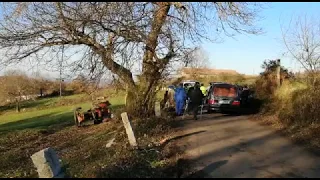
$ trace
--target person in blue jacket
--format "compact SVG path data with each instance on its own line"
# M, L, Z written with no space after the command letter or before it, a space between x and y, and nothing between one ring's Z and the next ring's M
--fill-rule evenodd
M176 104L176 114L179 116L183 115L185 101L187 96L182 84L178 84L180 85L175 89L175 93L174 97Z

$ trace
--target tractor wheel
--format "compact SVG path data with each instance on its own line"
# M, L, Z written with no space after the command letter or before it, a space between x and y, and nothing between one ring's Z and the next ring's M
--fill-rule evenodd
M93 120L96 120L96 115L94 111L91 111L91 115Z
M91 111L92 115L93 121L94 124L98 124L97 116L96 115L95 111Z
M95 125L100 123L99 122L98 120L94 120L94 123Z

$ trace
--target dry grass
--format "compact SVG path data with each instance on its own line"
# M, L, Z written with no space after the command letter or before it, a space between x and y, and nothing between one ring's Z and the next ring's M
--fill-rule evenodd
M132 150L129 145L126 134L121 121L117 120L111 122L79 128L72 126L62 128L55 126L51 127L46 130L25 130L8 133L1 135L0 140L1 148L0 177L38 177L30 158L32 154L46 147L51 147L55 149L62 160L68 176L73 177L165 177L176 177L176 164L179 157L179 150L173 142L163 147L156 146L157 142L166 136L167 132L170 132L170 121L157 119L153 120L132 122L139 145L143 148L140 150ZM104 147L112 137L116 138L115 143L111 148Z
M282 122L288 125L293 124L297 124L303 126L315 123L320 123L319 118L320 114L318 110L320 106L318 102L320 101L319 91L317 87L310 86L304 83L298 82L285 82L280 88L276 90L272 98L272 102L267 105L271 107L269 109L276 113Z
M205 86L208 86L210 82L215 82L213 81L220 82L224 82L237 84L242 85L247 84L245 85L250 85L254 84L257 78L257 76L253 76L238 74L237 75L231 74L221 73L221 74L214 76L210 77L206 77L194 75L194 76L188 78L186 77L182 77L178 79L171 82L172 84L176 84L184 80L196 80L202 83L204 83Z
M320 128L320 104L317 102L320 102L320 92L319 87L315 86L308 85L305 81L295 81L285 81L279 89L275 89L273 93L269 95L270 99L264 106L264 110L259 116L255 116L253 119L258 120L262 123L266 125L270 125L281 132L290 137L294 142L298 143L303 144L312 150L319 149L320 147L320 136L319 132Z

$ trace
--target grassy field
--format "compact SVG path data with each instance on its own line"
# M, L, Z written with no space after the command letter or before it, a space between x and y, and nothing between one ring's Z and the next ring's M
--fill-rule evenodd
M91 103L90 98L84 95L75 95L61 98L51 98L34 101L24 102L22 106L23 111L19 113L15 113L14 106L2 107L0 110L0 177L37 177L37 174L30 158L32 154L46 147L51 147L55 149L62 160L63 167L69 177L173 177L175 168L176 157L172 151L176 151L174 144L170 144L165 147L153 147L158 151L131 151L128 142L124 128L121 120L115 119L111 122L104 123L97 125L89 125L79 128L74 126L73 115L73 109L80 106L84 109L91 108ZM163 120L151 119L144 121L134 121L132 122L139 144L147 147L160 140L169 129L170 120ZM114 111L120 110L124 103L124 95L121 93L116 95L108 96ZM111 138L116 138L115 143L111 148L106 148L105 146Z
M69 125L73 124L73 110L77 107L81 107L84 109L88 109L92 106L90 101L80 103L77 99L81 100L83 96L79 95L72 96L60 98L52 98L37 100L39 101L26 102L22 105L27 111L18 113L12 110L6 112L0 116L0 133L16 130L31 129L45 129L49 126L60 124ZM120 96L109 99L113 107L118 107L124 104L124 98ZM74 105L70 105L70 102L74 102Z

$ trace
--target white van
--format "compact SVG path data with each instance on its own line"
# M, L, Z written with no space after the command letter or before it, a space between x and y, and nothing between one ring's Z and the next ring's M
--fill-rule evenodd
M200 83L200 82L192 80L187 80L183 82L182 83L184 88L186 83L188 87L192 87L193 86L197 83L201 84Z

